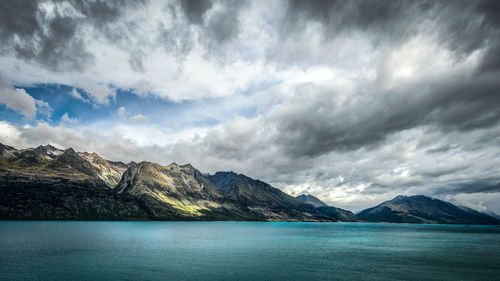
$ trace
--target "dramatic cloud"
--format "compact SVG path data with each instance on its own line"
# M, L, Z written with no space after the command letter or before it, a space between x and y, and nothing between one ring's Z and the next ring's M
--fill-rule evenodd
M267 181L293 194L311 193L336 206L357 210L401 194L425 194L484 210L489 208L499 212L500 188L500 6L498 1L321 1L197 1L47 1L0 1L0 64L5 77L0 80L0 103L26 118L23 122L5 113L1 125L0 142L25 147L46 143L99 153L112 160L190 163L204 172L232 170ZM48 93L47 86L65 88L61 93ZM60 119L50 121L51 112Z
M205 14L208 10L212 8L213 4L211 1L195 0L189 0L185 1L181 1L180 3L183 10L186 16L190 23L195 24L202 24L203 22L203 18Z

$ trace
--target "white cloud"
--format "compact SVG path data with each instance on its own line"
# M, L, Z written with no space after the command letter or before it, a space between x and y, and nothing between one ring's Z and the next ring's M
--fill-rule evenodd
M61 118L61 122L65 124L74 124L78 123L78 119L69 117L69 116L68 112L67 112L63 114Z
M0 142L6 144L21 148L26 148L26 144L24 143L22 138L21 135L22 134L20 130L15 126L5 121L0 121Z
M143 123L148 122L149 118L141 114L137 114L132 116L128 119L132 122L137 123Z
M101 104L109 104L111 98L113 101L116 97L116 89L105 84L87 81L82 83L78 84L85 92L91 96L96 103Z
M7 107L22 114L25 118L30 120L35 118L37 113L37 108L40 113L45 116L50 117L51 109L48 103L40 100L37 100L32 97L23 89L18 89L12 88L6 78L0 73L0 104L3 104Z
M121 106L118 110L118 113L119 117L124 118L126 115L126 111L125 107Z
M77 99L86 103L89 103L89 100L85 99L78 91L76 88L73 88L69 93L69 95Z
M48 103L41 100L35 100L36 105L37 109L37 113L46 117L50 119L53 110Z

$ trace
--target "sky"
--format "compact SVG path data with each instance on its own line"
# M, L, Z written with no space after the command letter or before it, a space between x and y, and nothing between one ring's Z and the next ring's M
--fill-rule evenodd
M0 142L20 148L35 147L42 144L98 153L108 160L155 162L164 165L190 163L204 173L231 170L269 183L292 195L311 194L334 206L357 211L397 196L423 194L480 210L500 211L500 1L277 1L219 1L215 0L161 1L59 1L5 0L0 3Z

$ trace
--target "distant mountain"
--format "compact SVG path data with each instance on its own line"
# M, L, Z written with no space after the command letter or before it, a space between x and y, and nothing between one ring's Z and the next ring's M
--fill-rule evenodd
M454 224L500 224L500 221L486 214L475 211L471 209L466 209L458 207L448 202L421 195L415 196L398 196L391 200L382 203L377 206L364 210L356 215L360 220L376 222L409 223L431 223Z
M350 211L335 207L331 206L321 206L316 208L319 212L322 215L334 221L354 222L358 221L358 219L356 215Z
M244 175L231 172L218 172L213 175L207 177L217 188L224 197L235 202L249 212L257 215L259 218L267 220L319 220L324 219L318 211L312 205L304 204L295 198L272 186L264 182L250 178Z
M323 216L335 221L354 222L358 220L355 214L349 211L331 206L330 206L323 202L315 196L302 194L296 197L299 201L305 204L309 204L314 206L319 213Z
M329 206L316 197L311 195L302 194L302 195L297 196L296 199L305 204L310 204L314 206L314 207Z
M484 213L500 221L500 215L499 215L496 213L490 210L488 210Z

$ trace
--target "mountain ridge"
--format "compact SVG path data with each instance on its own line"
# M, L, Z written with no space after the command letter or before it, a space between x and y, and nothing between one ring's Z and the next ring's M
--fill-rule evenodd
M41 145L35 148L19 149L0 143L0 219L45 219L136 220L239 220L262 221L363 221L430 223L461 223L498 224L499 220L488 215L471 209L458 207L450 203L421 195L412 197L400 196L359 212L358 216L347 210L329 206L314 196L304 194L294 197L262 181L232 172L217 172L212 175L202 173L190 164L180 165L173 163L166 166L146 161L128 163L106 160L96 153L78 152L71 148L63 150L51 145Z
M317 207L328 206L328 205L316 197L312 195L308 194L302 194L296 197L300 202L310 204L317 208Z

